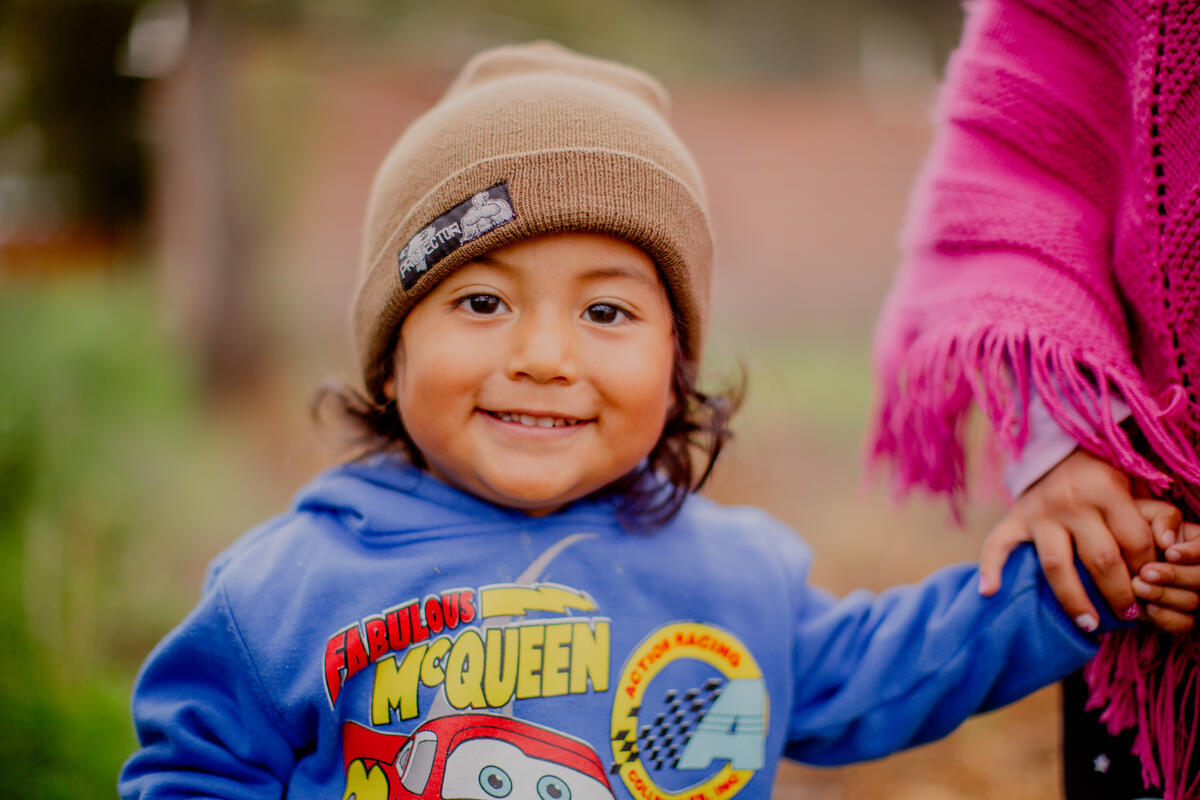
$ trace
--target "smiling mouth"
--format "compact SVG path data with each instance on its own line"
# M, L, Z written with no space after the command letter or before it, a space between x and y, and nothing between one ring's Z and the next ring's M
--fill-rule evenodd
M571 417L549 416L538 416L527 414L498 411L480 410L487 415L504 422L517 424L528 427L549 428L558 428L569 427L583 424L589 421Z

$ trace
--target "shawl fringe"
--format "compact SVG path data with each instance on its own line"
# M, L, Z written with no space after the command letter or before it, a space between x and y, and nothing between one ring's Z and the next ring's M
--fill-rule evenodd
M1164 466L1187 482L1200 485L1200 460L1188 443L1189 426L1183 413L1187 394L1176 384L1158 398L1151 397L1141 377L1047 335L999 323L980 328L967 335L935 330L923 334L905 348L893 350L877 368L882 373L876 385L887 388L877 407L869 454L872 465L887 460L895 466L895 492L901 497L917 486L948 497L956 520L961 522L965 488L964 427L973 400L987 417L998 444L1007 452L1018 455L1028 438L1027 409L1032 391L1037 392L1054 421L1086 449L1130 474L1147 480L1159 494L1171 486L1172 478L1135 450L1110 409L1114 393L1126 402L1139 429ZM1011 367L1028 364L1028 371Z
M1163 789L1165 800L1189 800L1200 797L1200 775L1187 774L1197 743L1197 722L1200 717L1200 642L1189 636L1173 636L1144 627L1110 634L1104 638L1099 654L1084 669L1090 691L1087 709L1102 709L1100 719L1112 736L1133 727L1135 737L1132 752L1140 759L1144 783Z

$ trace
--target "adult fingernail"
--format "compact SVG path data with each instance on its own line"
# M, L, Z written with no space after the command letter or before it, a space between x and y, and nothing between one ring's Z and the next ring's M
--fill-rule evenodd
M1079 628L1087 632L1094 632L1098 627L1099 623L1097 618L1093 615L1089 613L1085 613L1076 617L1074 621Z
M1168 529L1163 532L1162 536L1164 543L1164 548L1173 545L1176 541L1176 534L1172 529Z
M1131 621L1136 620L1139 616L1140 610L1137 604L1134 604L1129 607L1121 614L1121 618L1126 621Z
M1149 567L1142 570L1142 575L1144 579L1153 582L1157 582L1162 579L1162 575L1159 570L1152 567Z
M1182 556L1178 550L1172 548L1172 549L1167 550L1165 555L1168 560L1173 562L1181 560Z

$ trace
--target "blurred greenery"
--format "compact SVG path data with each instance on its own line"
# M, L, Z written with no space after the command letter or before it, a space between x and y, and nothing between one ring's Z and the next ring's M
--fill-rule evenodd
M195 598L181 589L180 578L219 546L213 535L230 535L220 510L239 494L220 440L220 426L203 421L189 369L161 334L146 281L126 277L28 284L7 280L0 288L0 417L0 693L0 756L1 796L18 789L21 795L43 798L112 797L116 772L135 744L128 713L129 677L152 643L184 614Z

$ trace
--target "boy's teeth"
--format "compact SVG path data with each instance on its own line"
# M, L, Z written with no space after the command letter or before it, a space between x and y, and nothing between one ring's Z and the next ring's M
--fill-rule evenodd
M561 427L574 424L575 420L568 420L563 418L551 417L536 417L526 414L513 414L506 412L496 412L496 416L503 421L518 423L522 425L547 428L556 427Z

